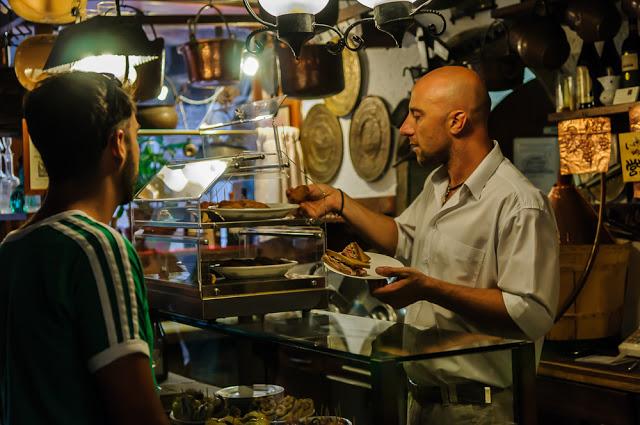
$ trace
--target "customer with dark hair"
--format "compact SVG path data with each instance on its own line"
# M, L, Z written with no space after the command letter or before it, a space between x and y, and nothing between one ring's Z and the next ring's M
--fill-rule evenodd
M0 286L0 410L4 424L163 424L168 422L156 393L150 361L153 337L140 261L130 243L108 225L117 206L131 201L137 176L139 152L134 102L114 78L97 73L68 73L46 79L25 100L25 115L31 138L41 155L50 179L48 193L42 207L26 225L7 236L0 246L0 266L3 276Z

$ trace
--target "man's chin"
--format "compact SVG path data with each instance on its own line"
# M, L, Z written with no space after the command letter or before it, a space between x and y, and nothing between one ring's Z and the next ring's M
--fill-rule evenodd
M416 157L418 164L422 167L429 167L438 166L446 162L444 159L432 156L427 156L419 153Z

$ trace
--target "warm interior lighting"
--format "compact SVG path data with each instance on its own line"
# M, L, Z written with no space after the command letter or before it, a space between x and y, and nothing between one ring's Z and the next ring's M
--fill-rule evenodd
M302 13L315 15L324 9L330 0L259 0L260 5L270 14L277 17L285 14Z
M320 12L329 4L329 0L259 0L260 5L270 14L276 16L276 23L266 21L256 14L249 0L243 0L243 4L250 15L259 23L264 26L253 31L247 38L245 46L250 53L259 54L263 49L263 43L255 42L256 47L252 49L252 40L262 33L267 32L274 33L278 40L288 45L296 58L299 58L303 45L321 31L329 30L335 33L339 38L338 42L330 42L326 44L328 50L334 54L338 54L345 48L356 51L364 47L365 41L359 36L350 34L353 29L368 22L373 22L377 29L386 33L393 38L398 47L402 47L402 40L407 30L414 24L416 15L428 14L437 15L442 22L442 28L438 29L435 24L430 24L425 28L431 36L438 36L444 33L446 26L446 17L436 10L426 9L431 2L427 1L416 7L412 5L418 0L357 0L362 4L373 9L373 16L360 19L348 26L344 33L332 26L315 22L315 15Z
M104 55L86 57L78 61L71 64L71 71L100 72L113 74L117 78L122 81L124 80L126 67L126 57L124 56L106 54ZM137 73L133 65L129 64L129 70L127 76L127 80L131 83L135 82L137 78Z
M250 77L255 76L260 67L260 63L256 56L247 52L245 52L242 59L241 64L241 69L244 74Z

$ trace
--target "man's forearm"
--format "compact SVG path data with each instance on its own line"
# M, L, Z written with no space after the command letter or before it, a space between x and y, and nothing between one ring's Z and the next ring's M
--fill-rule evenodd
M478 324L487 331L498 330L503 336L506 332L516 337L522 337L523 332L513 320L508 312L502 296L502 290L495 288L473 288L450 283L436 279L430 278L424 288L423 298L461 315Z
M362 205L345 194L342 214L343 218L363 236L384 253L388 255L393 255L396 250L398 238L397 227L394 220L390 217L372 211Z

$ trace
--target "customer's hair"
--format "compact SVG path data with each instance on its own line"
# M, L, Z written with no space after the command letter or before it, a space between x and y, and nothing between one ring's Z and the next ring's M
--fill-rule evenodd
M122 123L130 118L135 109L135 105L131 98L120 86L119 81L109 75L85 72L70 72L49 77L25 97L24 108L28 131L35 146L41 155L49 176L52 182L88 178L93 177L98 169L98 163L110 137Z

